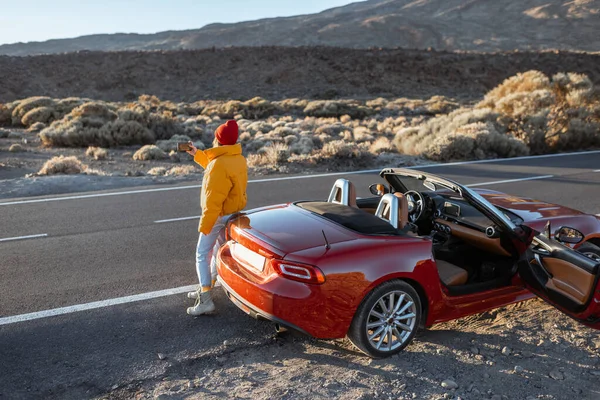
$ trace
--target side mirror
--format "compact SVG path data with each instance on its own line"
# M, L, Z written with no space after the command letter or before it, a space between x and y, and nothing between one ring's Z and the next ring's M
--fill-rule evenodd
M373 184L369 186L369 189L372 194L378 196L382 196L385 194L389 193L389 190L382 184Z
M555 240L565 243L575 244L581 242L584 238L584 234L579 231L573 228L563 226L556 230L554 234Z

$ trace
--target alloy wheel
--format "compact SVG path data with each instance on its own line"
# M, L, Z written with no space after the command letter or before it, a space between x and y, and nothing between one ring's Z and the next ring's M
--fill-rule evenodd
M383 352L393 351L404 344L416 328L417 314L417 307L413 298L406 292L399 290L394 290L383 295L375 302L370 311L365 326L367 337L370 344L373 348Z

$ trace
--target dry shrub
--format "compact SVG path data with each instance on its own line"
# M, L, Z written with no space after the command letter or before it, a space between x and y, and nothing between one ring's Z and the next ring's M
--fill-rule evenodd
M338 118L344 115L348 115L352 118L356 118L361 119L373 113L373 110L365 106L354 100L318 100L316 101L312 101L307 104L303 111L305 115L317 117L334 117Z
M281 165L287 162L290 155L290 150L287 145L280 143L271 143L271 144L262 148L258 153L254 154L250 154L248 157L248 165L252 167L261 166L274 166Z
M94 158L96 160L104 160L108 158L108 152L106 149L98 147L92 146L90 146L86 151L86 156Z
M41 107L48 107L52 108L56 102L52 98L41 96L37 97L33 97L29 98L19 101L18 105L13 109L11 121L13 126L19 126L23 124L22 119L28 112L34 109Z
M330 124L324 124L317 127L314 131L315 135L326 134L331 136L335 136L347 130L348 128L347 126L341 123L337 122Z
M157 176L163 176L167 173L167 169L164 167L153 167L155 168L151 168L147 173L148 175Z
M9 148L9 152L23 152L26 150L20 144L16 143L14 144L12 144Z
M377 110L385 114L408 115L417 115L432 116L440 114L445 114L459 108L459 104L454 100L441 96L434 96L427 100L415 99L399 98L379 104Z
M309 103L309 100L296 98L287 99L273 102L273 104L279 111L283 113L300 114L306 107Z
M70 114L73 118L82 117L95 118L107 121L111 121L118 118L118 114L110 108L106 103L102 102L87 102L73 109Z
M371 132L369 128L363 126L355 127L352 134L353 140L359 143L363 142L372 141L374 140L374 137Z
M67 98L58 100L54 106L54 109L57 114L57 120L68 114L74 109L82 105L83 104L92 101L89 99L85 99L74 97Z
M167 111L159 114L152 113L148 115L147 128L154 133L155 139L168 139L174 135L182 135L185 133L185 129L183 125L179 123L174 118L171 112Z
M550 90L550 81L546 75L539 71L533 70L522 73L520 73L505 80L498 86L486 94L483 101L477 107L495 109L497 102L515 93L531 93L540 90Z
M29 127L36 123L42 123L46 124L54 119L55 115L53 107L37 107L29 111L22 117L21 122L23 126Z
M506 134L498 132L493 123L488 123L476 122L461 127L451 134L437 137L433 142L425 154L429 158L438 161L469 160L476 159L499 158L514 157L528 155L529 151L528 147L522 142Z
M161 149L154 145L145 145L133 154L133 160L140 160L144 161L149 160L159 160L168 158L168 155Z
M0 104L0 125L10 125L12 121L12 113L14 109L18 104L18 102L14 102L10 103Z
M100 144L104 147L124 146L138 144L148 144L153 143L155 139L151 131L150 131L139 123L134 121L128 121L116 120L103 125L100 129Z
M394 143L400 153L411 155L420 155L430 153L430 148L434 141L454 133L458 129L463 126L477 122L495 122L498 116L489 109L471 109L463 108L453 111L452 113L434 118L427 121L419 127L410 127L399 130L394 139Z
M181 166L173 167L165 173L168 176L183 176L193 174L198 172L198 169L196 168L192 165L185 165Z
M392 142L386 137L379 137L378 139L373 142L370 146L369 151L374 154L379 154L385 152L395 152L396 150Z
M37 174L38 175L72 174L79 174L84 172L88 167L83 164L74 156L66 157L62 155L57 157L54 157L46 162Z
M47 124L41 122L37 122L33 124L26 130L29 132L38 132L46 128Z
M223 119L232 119L237 118L254 119L265 118L274 114L276 110L276 106L271 102L260 97L256 97L244 102L237 100L231 100L223 103L221 102L214 102L205 106L201 113L204 115L217 116Z
M305 134L299 136L297 140L293 142L290 146L290 152L294 154L309 154L313 151L314 147L315 149L314 140L309 136Z

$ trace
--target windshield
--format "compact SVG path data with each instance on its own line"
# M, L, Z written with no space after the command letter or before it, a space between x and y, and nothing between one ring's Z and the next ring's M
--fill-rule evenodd
M395 190L404 193L410 190L421 192L429 192L432 190L424 185L424 180L421 180L415 177L407 176L388 175L386 178L388 182L392 185Z
M482 212L497 223L503 225L512 230L517 227L510 217L492 204L478 193L466 187L459 185L454 182L433 176L428 177L425 173L414 176L409 172L399 169L397 169L390 173L385 174L385 178L395 190L404 193L410 190L414 190L420 192L431 192L431 189L424 185L424 180L427 178L430 184L434 182L438 193L442 190L451 190L471 203L479 203L474 205Z

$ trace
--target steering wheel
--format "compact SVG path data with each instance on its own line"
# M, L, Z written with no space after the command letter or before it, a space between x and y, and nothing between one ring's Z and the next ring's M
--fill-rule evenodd
M413 190L408 190L404 195L408 202L408 211L409 221L414 223L420 219L423 213L424 209L424 199L422 195L418 192Z

